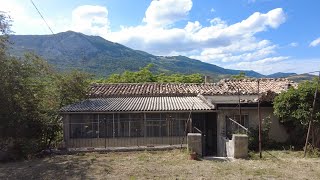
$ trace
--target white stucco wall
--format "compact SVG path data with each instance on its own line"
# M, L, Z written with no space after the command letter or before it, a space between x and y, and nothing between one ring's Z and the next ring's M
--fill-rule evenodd
M239 108L223 108L218 109L217 116L217 151L218 156L226 156L225 147L226 141L225 137L226 131L226 125L225 121L226 116L231 116L239 114ZM288 135L284 127L280 123L278 117L274 116L272 107L261 107L261 119L268 117L270 117L271 125L269 135L270 138L278 142L284 142L288 139ZM208 96L204 97L212 104L235 104L238 102L239 98L238 96ZM249 127L258 128L259 121L257 107L247 108L243 107L241 111L243 115L249 115ZM257 99L257 95L244 95L246 96L240 96L240 100L241 99L245 99L253 101Z
M226 116L231 116L240 114L239 113L239 109L237 108L235 109L227 109L219 110L217 114L218 114L217 121L217 142L218 156L224 156L225 154L224 149L225 151L225 147L226 121ZM271 125L269 135L270 138L278 142L284 142L288 139L288 135L283 125L281 125L278 119L278 118L273 115L273 109L272 107L266 108L267 107L262 107L260 113L261 111L261 119L263 119L267 117L270 117ZM258 128L259 121L257 108L247 109L242 108L242 114L245 115L245 114L249 116L249 127L256 128Z

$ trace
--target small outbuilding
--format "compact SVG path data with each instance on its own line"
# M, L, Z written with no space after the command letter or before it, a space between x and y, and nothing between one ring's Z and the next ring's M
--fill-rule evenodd
M287 140L287 133L273 113L272 102L275 95L292 87L296 87L297 84L286 79L253 79L231 80L226 79L216 83L195 84L187 83L166 83L108 84L92 84L88 94L88 99L61 108L61 114L63 121L64 142L67 148L99 148L136 147L176 146L185 145L187 140L186 136L188 132L201 133L203 138L202 147L202 155L226 156L226 141L231 138L233 133L245 133L243 129L257 126L259 121L257 110L258 99L260 101L262 118L267 118L271 121L270 138L282 142Z

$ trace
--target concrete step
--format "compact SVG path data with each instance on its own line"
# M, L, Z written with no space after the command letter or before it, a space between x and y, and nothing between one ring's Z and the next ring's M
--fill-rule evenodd
M205 160L218 161L229 161L230 162L234 160L233 158L229 157L224 157L210 156L205 156L201 159Z

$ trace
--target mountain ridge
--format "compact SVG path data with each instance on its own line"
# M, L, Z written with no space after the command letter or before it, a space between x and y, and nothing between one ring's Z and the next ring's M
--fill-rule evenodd
M213 64L206 63L199 60L193 59L183 56L156 56L146 52L132 49L120 44L106 40L99 36L89 36L81 33L70 31L49 35L10 35L9 40L13 43L10 49L10 53L17 56L21 56L27 51L32 51L44 58L51 64L55 65L59 70L65 70L74 68L83 70L97 75L98 76L107 76L114 73L121 73L127 70L136 71L150 63L154 64L153 71L170 74L175 73L181 73L185 74L198 73L211 76L228 77L239 74L241 72L245 72L247 76L260 78L263 77L279 77L283 75L291 75L294 73L277 73L269 75L263 75L254 71L226 69Z

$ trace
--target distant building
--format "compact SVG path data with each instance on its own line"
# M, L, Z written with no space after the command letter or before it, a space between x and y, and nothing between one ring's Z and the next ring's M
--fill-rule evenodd
M258 96L258 79L226 80L213 84L209 83L204 84L156 83L122 84L96 84L92 85L86 100L66 106L61 109L64 126L64 141L67 148L89 148L133 147L137 146L141 147L186 144L186 132L201 132L203 136L203 155L225 156L225 140L231 137L232 133L246 132L230 119L237 122L245 128L251 127L256 128L259 121L257 108ZM273 114L272 102L275 95L287 90L291 87L296 87L297 84L286 79L259 79L259 93L262 119L270 119L271 127L269 136L276 141L285 142L288 136L284 128Z

